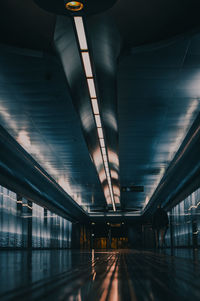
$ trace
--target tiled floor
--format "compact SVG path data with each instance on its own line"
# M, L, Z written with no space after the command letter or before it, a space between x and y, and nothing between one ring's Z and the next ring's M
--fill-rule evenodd
M35 300L65 300L76 301L89 300L93 301L98 300L102 301L135 300L141 301L152 300L158 301L173 300L200 300L200 266L198 260L199 253L197 251L193 261L190 250L183 250L184 256L180 257L167 255L170 251L158 252L129 250L81 252L77 251L44 251L27 252L23 251L0 251L0 300L18 300L22 301Z

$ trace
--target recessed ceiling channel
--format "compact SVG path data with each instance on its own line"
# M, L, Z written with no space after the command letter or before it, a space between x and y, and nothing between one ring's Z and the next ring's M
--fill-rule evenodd
M111 7L117 1L104 1L99 5L98 1L66 1L62 2L62 10L59 1L56 2L52 0L50 5L55 5L54 10L49 7L45 9L61 14L68 15L68 17L57 16L57 19L54 38L55 46L61 59L71 92L72 97L75 107L79 114L86 142L92 159L97 171L102 186L108 209L115 211L120 205L119 165L118 152L118 130L117 123L116 82L116 70L117 58L120 52L121 40L118 33L115 28L110 23L109 17L104 14L93 17L92 14L105 10ZM46 1L35 1L44 8ZM105 26L109 36L105 37ZM61 10L58 12L58 5Z
M113 187L111 177L111 170L110 170L106 143L105 138L99 106L98 102L96 84L95 86L94 72L92 71L92 67L86 34L83 18L82 16L74 16L73 18L75 26L77 37L79 44L79 48L81 55L84 68L85 74L87 80L91 104L97 131L98 135L99 143L101 151L101 157L103 164L103 170L104 171L100 170L99 175L105 173L107 182L109 189L104 188L104 194L108 205L112 204L114 212L116 208ZM101 177L100 180L101 182Z

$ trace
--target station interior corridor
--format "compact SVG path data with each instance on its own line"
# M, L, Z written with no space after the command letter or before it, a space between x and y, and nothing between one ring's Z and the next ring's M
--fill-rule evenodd
M200 0L40 0L0 0L0 301L185 301L200 301L200 33Z

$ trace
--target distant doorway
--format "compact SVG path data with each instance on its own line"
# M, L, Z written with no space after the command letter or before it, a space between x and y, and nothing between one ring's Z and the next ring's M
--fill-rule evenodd
M122 237L114 238L113 236L111 243L111 248L114 249L119 249L128 248L128 238L126 237Z

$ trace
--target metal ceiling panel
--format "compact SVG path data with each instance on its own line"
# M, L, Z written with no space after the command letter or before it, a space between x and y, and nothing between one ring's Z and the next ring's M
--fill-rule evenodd
M119 131L120 177L122 186L137 185L144 185L144 193L138 193L134 192L130 193L122 192L122 200L124 209L134 209L141 208L147 204L179 147L196 117L200 109L200 100L199 64L193 64L199 53L200 35L195 37L182 39L178 40L167 47L156 49L152 51L128 55L121 58L118 71L118 101L119 121Z
M21 55L11 53L1 49L0 62L0 120L1 124L24 148L46 171L51 177L57 181L64 190L79 204L86 210L92 208L104 206L104 199L99 180L91 160L81 131L80 122L73 107L66 80L60 64L54 57L36 57Z

